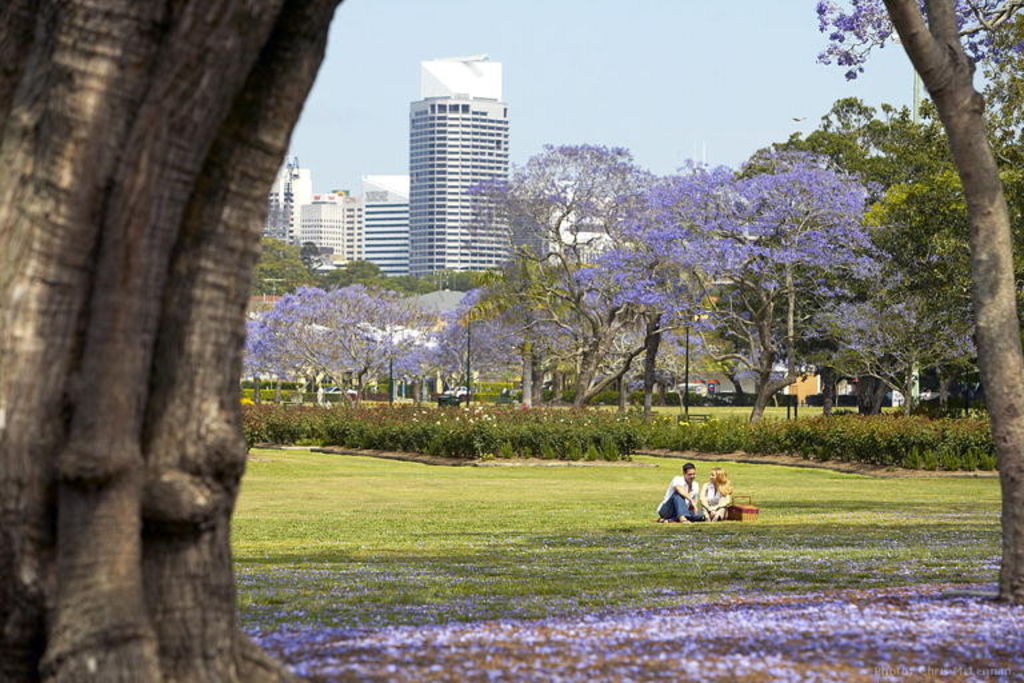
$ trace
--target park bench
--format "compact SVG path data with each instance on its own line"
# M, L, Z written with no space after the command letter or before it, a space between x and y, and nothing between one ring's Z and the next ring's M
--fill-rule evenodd
M687 415L680 415L677 419L677 423L681 424L685 422L694 423L707 423L710 418L710 414L691 414Z

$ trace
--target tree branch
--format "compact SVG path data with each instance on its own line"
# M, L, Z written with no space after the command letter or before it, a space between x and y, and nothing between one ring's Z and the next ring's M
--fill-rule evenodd
M948 86L954 77L946 58L946 54L938 33L933 33L923 16L916 0L884 0L894 26L916 71L920 74L928 90L933 93ZM930 25L936 29L942 27L949 32L948 21L953 20L952 38L957 42L956 33L955 17L946 18L940 13L933 16L931 12L931 6L945 4L929 0L928 4Z

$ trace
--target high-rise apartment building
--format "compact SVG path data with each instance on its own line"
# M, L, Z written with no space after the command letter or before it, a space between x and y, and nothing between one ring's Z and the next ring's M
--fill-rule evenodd
M377 265L386 276L408 275L409 271L409 175L363 175L364 259Z
M293 158L281 168L272 186L268 199L268 214L264 230L264 235L292 243L298 243L301 217L300 213L301 207L311 202L313 193L310 169L298 168L298 158Z
M323 249L330 249L334 263L342 263L364 259L364 212L362 201L345 191L311 195L311 202L301 207L300 229L298 235L300 243L310 242Z
M438 270L476 270L498 267L509 257L508 229L494 221L482 198L472 196L466 191L482 182L507 178L509 169L509 123L508 106L501 98L501 63L492 62L485 56L421 61L420 99L410 105L410 272L416 276Z

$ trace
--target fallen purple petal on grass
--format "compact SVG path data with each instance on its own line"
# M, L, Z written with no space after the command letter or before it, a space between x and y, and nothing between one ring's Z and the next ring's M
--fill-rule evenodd
M508 620L370 629L284 629L254 634L256 639L291 665L298 674L320 681L347 680L411 681L436 680L584 680L610 681L659 679L726 681L879 681L930 680L979 681L1024 679L1024 607L1006 605L981 596L952 593L950 586L919 586L903 588L866 589L792 594L746 594L708 604L538 620ZM994 585L954 587L994 593Z

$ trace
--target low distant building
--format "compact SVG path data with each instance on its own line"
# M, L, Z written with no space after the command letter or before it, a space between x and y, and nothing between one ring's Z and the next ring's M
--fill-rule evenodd
M299 243L312 243L323 250L330 250L334 264L342 264L364 258L364 211L361 199L352 196L346 191L337 191L329 193L311 195L310 202L301 208Z
M439 315L456 310L462 300L466 296L466 292L446 290L439 290L425 294L411 297L408 300L414 304L418 309L424 312Z
M368 175L362 177L363 189L362 195L364 215L364 259L378 266L385 276L409 275L409 175Z

